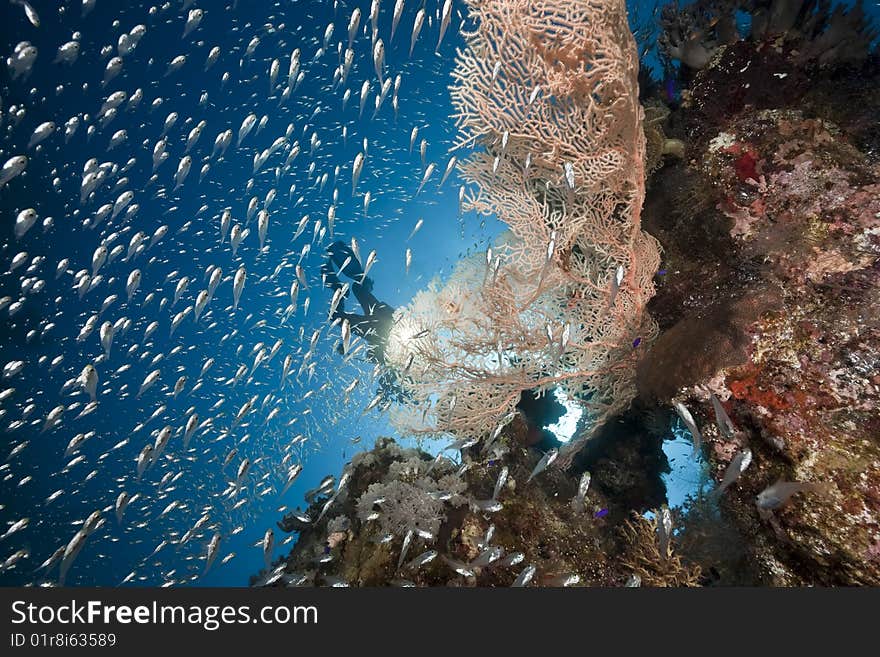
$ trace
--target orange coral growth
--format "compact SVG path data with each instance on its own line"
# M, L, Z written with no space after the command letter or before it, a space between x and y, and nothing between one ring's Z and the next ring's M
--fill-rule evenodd
M752 403L773 410L782 410L787 408L792 404L782 396L764 386L760 381L761 371L754 365L749 365L741 369L742 374L735 380L728 380L728 387L734 397L740 400L747 400Z

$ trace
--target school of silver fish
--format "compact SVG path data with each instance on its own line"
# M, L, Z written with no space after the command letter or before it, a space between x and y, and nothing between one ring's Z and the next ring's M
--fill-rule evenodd
M436 52L463 15L444 0L433 9L399 0L392 7L335 2L289 8L282 2L265 3L266 20L250 20L244 2L201 3L185 0L124 8L106 0L88 0L54 8L58 17L40 16L27 0L11 0L3 11L30 23L4 59L10 81L0 100L0 192L14 207L0 309L8 325L43 352L15 354L3 364L0 417L9 440L0 475L8 485L27 491L36 476L52 490L31 513L2 531L3 549L32 530L49 526L59 544L25 548L3 556L2 571L25 568L34 551L33 584L91 583L76 559L89 550L100 560L108 544L123 541L142 554L120 582L169 585L195 582L235 555L222 546L227 537L255 530L268 567L275 547L274 532L249 526L253 518L284 495L301 475L305 461L328 441L325 420L345 414L345 402L377 377L380 368L354 360L360 339L314 312L312 295L323 287L316 263L328 243L367 217L376 236L408 217L402 205L430 187L433 171L444 166L443 185L457 164L440 150L431 163L428 139L422 136L417 162L410 156L418 134L430 135L432 107L403 100L407 79L436 77L438 90L445 86ZM26 457L46 441L59 443L57 459L29 472ZM365 236L350 237L354 253L366 252L365 273L382 259ZM88 109L64 116L53 98L76 93ZM70 35L49 48L40 31L57 18ZM113 418L111 433L100 420L111 400L139 413ZM49 374L63 376L62 386L31 390L23 382ZM370 202L398 199L399 210L371 218ZM45 192L61 198L64 216L43 209ZM347 344L345 370L332 349L341 331ZM178 54L162 60L151 55L170 40ZM398 259L408 275L414 259L412 245ZM49 74L55 88L31 88L35 80ZM109 35L96 21L113 18ZM419 217L409 239L423 226Z

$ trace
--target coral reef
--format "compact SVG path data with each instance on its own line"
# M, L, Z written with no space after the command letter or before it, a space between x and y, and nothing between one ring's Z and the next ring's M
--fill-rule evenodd
M746 538L745 548L766 584L880 584L880 563L876 555L880 531L880 384L877 374L880 334L880 190L876 127L866 118L880 114L880 98L872 91L880 82L875 54L859 65L842 54L817 58L824 65L807 77L801 65L809 46L784 39L772 47L756 41L741 41L717 51L711 64L695 75L682 103L668 118L663 129L687 143L687 161L671 161L657 173L646 200L644 224L664 245L664 274L649 308L662 332L639 366L638 380L641 398L654 403L683 399L697 418L707 443L705 451L719 479L736 450L748 445L755 456L752 464L721 499L721 514ZM830 483L828 493L800 495L772 513L758 513L754 496L777 480ZM727 438L717 428L709 395L716 394L738 431ZM768 27L769 32L801 30L805 13L790 27Z
M299 532L291 553L252 580L253 584L335 586L510 586L525 567L535 566L534 586L622 586L634 572L624 557L639 549L631 537L616 530L640 499L648 500L643 508L662 502L662 486L638 454L644 448L638 440L603 441L603 445L592 445L588 463L605 473L591 484L580 512L571 502L576 493L578 477L554 467L527 481L540 455L523 446L527 431L526 423L519 417L498 437L499 453L495 458L481 461L471 447L464 452L461 467L414 449L403 448L391 439L380 439L372 450L358 454L344 470L350 474L346 494L331 505L332 512L313 522L279 522L281 529ZM327 502L328 496L315 499L305 515L318 519ZM490 505L497 487L497 507Z

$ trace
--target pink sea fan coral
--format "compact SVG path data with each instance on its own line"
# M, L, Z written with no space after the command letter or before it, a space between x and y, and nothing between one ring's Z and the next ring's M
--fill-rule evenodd
M459 168L469 188L465 206L483 215L495 215L511 229L488 252L463 261L445 284L435 283L397 313L388 352L411 396L410 401L392 410L392 420L409 433L491 436L512 416L522 391L559 389L585 405L593 428L628 406L634 395L634 344L645 344L657 332L644 307L653 294L653 275L659 264L658 243L639 228L644 190L643 110L638 102L638 59L623 0L502 0L483 2L468 2L477 28L466 36L466 49L459 53L451 92L459 130L457 146L474 150ZM566 465L589 436L588 430L564 450L559 462Z

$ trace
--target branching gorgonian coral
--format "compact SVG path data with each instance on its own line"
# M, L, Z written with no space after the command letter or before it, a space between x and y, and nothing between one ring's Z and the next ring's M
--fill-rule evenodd
M594 427L626 407L634 396L634 344L652 339L656 328L643 310L653 293L652 277L659 263L659 245L639 228L644 189L644 140L637 85L638 59L623 0L501 0L470 3L470 11L477 24L458 57L452 93L459 131L457 147L474 151L459 169L469 188L465 206L481 214L498 216L510 229L487 253L462 261L445 284L434 283L398 312L386 355L411 395L411 400L392 409L392 418L402 430L418 434L443 433L480 438L492 435L513 413L522 391L560 389L586 406ZM586 431L563 454L558 463L567 464L589 435Z

